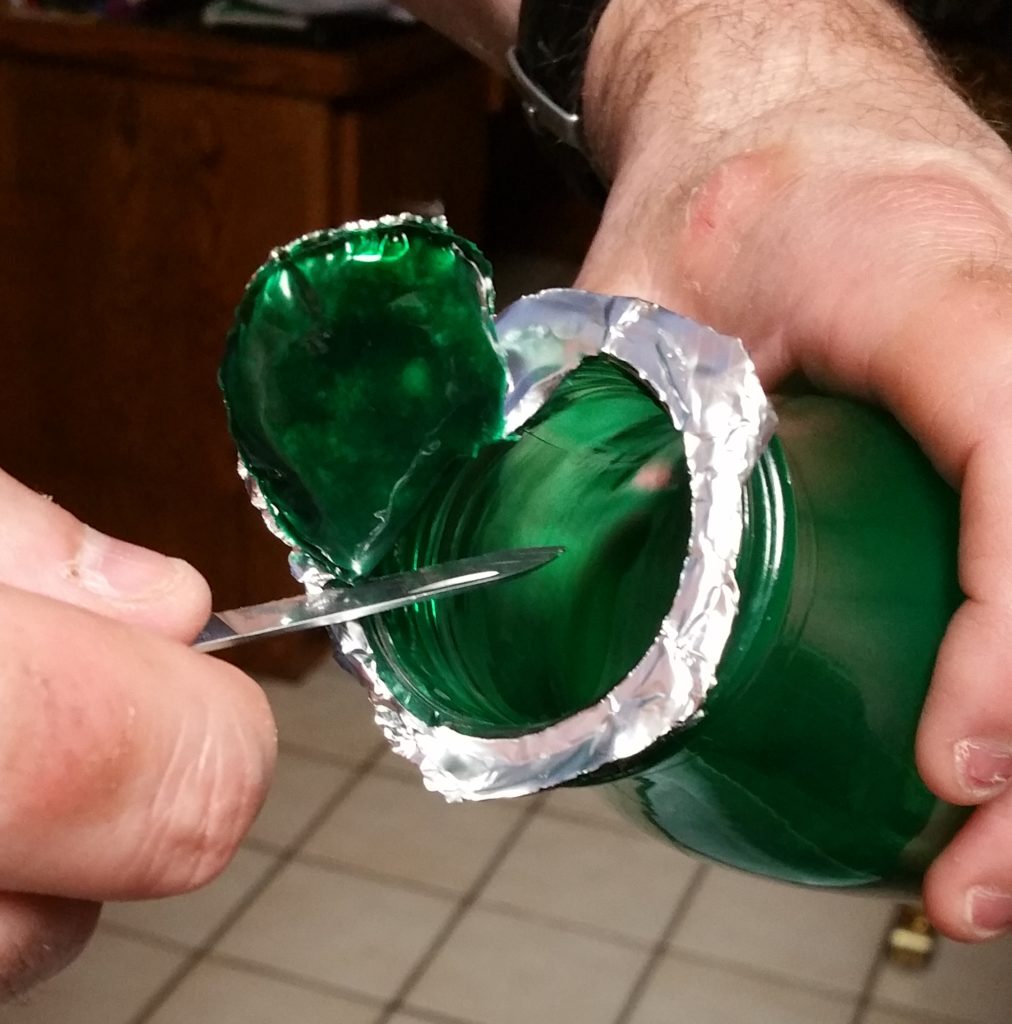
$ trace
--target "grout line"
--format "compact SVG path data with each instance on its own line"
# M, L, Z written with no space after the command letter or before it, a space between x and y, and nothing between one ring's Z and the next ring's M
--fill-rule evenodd
M279 739L278 746L279 754L288 754L312 762L343 768L349 771L355 771L367 763L372 766L378 761L377 752L381 754L388 750L385 742L379 737L375 748L369 751L361 757L356 759L347 759L338 754L287 740Z
M194 947L173 939L142 930L135 927L110 921L100 921L99 930L103 932L132 940L142 944L174 953L188 955L194 953Z
M128 1024L146 1024L168 999L179 985L209 954L213 947L294 858L300 847L322 824L342 801L358 786L384 751L378 748L374 753L360 763L292 840L282 850L275 861L223 918L203 943L188 956L179 967L153 994L133 1017Z
M895 913L886 926L886 930L880 940L878 950L867 971L849 1024L861 1024L871 1004L877 983L886 965L887 959L886 943L894 924Z
M380 871L324 854L310 853L300 850L293 856L292 861L335 873L380 883L400 889L438 898L459 901L469 888L455 889L433 883ZM478 897L476 901L483 908L519 920L540 923L571 934L586 936L638 952L653 950L654 942L602 927L516 906L505 901ZM266 852L278 853L278 848L274 847Z
M398 781L409 784L421 781L420 769L411 762L394 754L407 767L408 771L400 766L391 767L382 760L375 765L373 774L387 780Z
M241 848L265 855L276 857L284 852L286 844L278 843L258 838L248 836L241 842Z
M495 850L481 873L462 896L454 910L392 997L375 1024L388 1024L391 1019L403 1006L407 996L422 977L445 946L465 915L471 908L509 853L516 845L541 808L540 803L532 803Z
M208 952L204 962L216 964L246 973L270 978L297 987L325 995L338 997L377 1010L382 1010L385 1001L368 995L360 991L346 988L338 984L296 973L286 969L234 955L212 950Z
M559 931L591 938L637 952L651 952L655 944L647 939L638 939L629 935L601 927L515 906L504 901L483 899L477 900L482 909L489 910L514 919L547 925Z
M385 885L447 900L458 901L466 889L453 889L446 886L376 870L362 865L344 862L337 858L323 854L310 853L300 850L292 858L293 862L315 867L335 873L381 883Z
M696 871L670 917L658 940L654 943L652 951L639 975L634 982L624 1003L616 1016L614 1024L628 1024L641 999L661 962L668 952L669 941L687 914L700 890L710 870L707 865L701 865Z
M656 841L656 837L639 828L632 822L624 822L620 820L611 821L564 810L560 810L553 808L550 802L546 802L544 814L549 818L554 821L578 825L615 834L622 835L628 838L639 838L645 841Z
M476 1024L478 1023L469 1019L448 1016L438 1012L422 1008L410 1007L404 1007L403 1012L408 1013L411 1017L416 1018L420 1021L432 1022L430 1024ZM380 1022L373 1022L373 1024L380 1024ZM387 1018L380 1018L384 1020Z
M888 1013L892 1013L906 1021L908 1020L917 1024L981 1024L981 1018L973 1019L952 1017L947 1015L937 1015L923 1011L911 1006L885 1000L870 1007L872 1009L883 1009Z
M476 902L483 908L514 919L544 924L570 934L585 936L617 946L640 952L652 950L654 943L647 939L640 939L618 931L516 906L505 901L477 898ZM460 901L468 889L454 889L429 882L379 871L358 864L348 863L330 856L300 851L292 858L293 862L348 876L381 883L388 886L446 900Z
M693 950L674 947L669 944L666 951L666 955L690 964L717 969L723 972L794 989L840 1002L853 1004L859 997L858 993L849 992L844 989L777 971L766 969L732 959L727 959Z

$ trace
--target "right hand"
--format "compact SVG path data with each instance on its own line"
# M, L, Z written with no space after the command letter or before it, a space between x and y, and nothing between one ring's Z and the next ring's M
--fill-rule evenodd
M183 893L212 880L227 864L260 807L273 769L276 744L274 723L262 691L237 669L187 648L210 614L210 595L204 580L188 564L103 536L0 471L0 778L0 996L15 994L65 965L79 952L95 928L102 900L154 897Z
M757 0L659 5L646 0L615 0L601 21L588 66L587 125L615 179L599 231L582 270L579 287L651 299L744 340L768 389L796 372L826 392L844 394L888 408L961 495L959 581L966 600L953 617L940 649L917 738L917 765L928 788L944 801L977 809L925 876L924 903L932 923L952 939L981 942L1012 931L1012 533L1012 346L1012 153L941 77L921 40L886 0L829 4L808 0L779 5Z

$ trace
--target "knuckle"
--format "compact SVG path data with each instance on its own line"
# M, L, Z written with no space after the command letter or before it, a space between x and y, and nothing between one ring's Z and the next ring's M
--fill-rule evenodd
M774 195L782 190L795 169L795 156L785 148L777 147L736 154L714 167L690 194L686 211L687 236L701 242L703 238L714 237L722 243L728 235L738 232L767 206Z

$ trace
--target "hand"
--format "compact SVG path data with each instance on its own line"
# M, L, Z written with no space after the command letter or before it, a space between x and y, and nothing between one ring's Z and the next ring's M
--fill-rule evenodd
M13 994L63 966L78 953L95 927L102 899L133 899L182 893L210 881L226 865L260 806L275 758L275 732L269 709L259 687L231 666L191 651L186 646L206 620L211 606L206 584L188 564L107 538L82 525L59 507L0 472L0 705L3 709L0 756L0 996Z
M578 285L592 290L649 298L745 340L769 389L796 369L824 388L873 400L889 408L921 444L941 473L962 492L960 579L967 600L951 623L941 649L918 739L918 766L929 787L946 801L980 807L930 871L924 888L928 913L942 931L960 940L982 940L1012 928L1012 488L1012 159L1007 149L943 81L910 26L879 0L778 5L742 0L657 5L643 0L612 0L593 45L586 96L592 142L615 184Z

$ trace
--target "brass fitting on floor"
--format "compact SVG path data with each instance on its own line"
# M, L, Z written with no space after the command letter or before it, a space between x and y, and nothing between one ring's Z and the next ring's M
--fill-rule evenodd
M936 932L925 915L923 907L919 904L906 904L899 907L887 937L887 952L890 962L900 967L910 970L924 970L929 966L937 945Z

